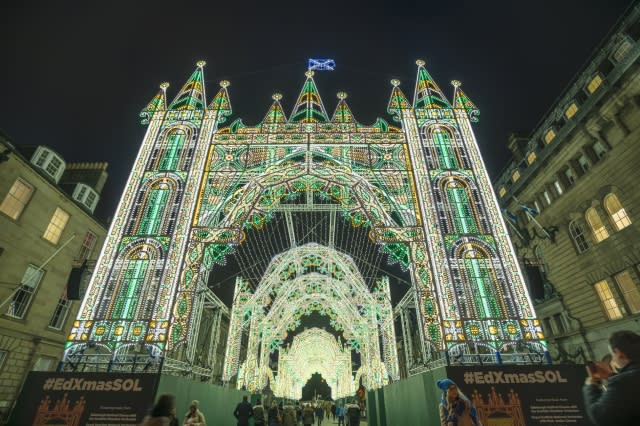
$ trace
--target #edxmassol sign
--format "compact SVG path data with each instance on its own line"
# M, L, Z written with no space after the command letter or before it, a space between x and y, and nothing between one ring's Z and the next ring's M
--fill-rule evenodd
M476 406L478 417L483 426L589 426L584 410L581 389L587 374L583 365L491 365L489 366L457 366L447 367L447 376L455 382L459 388Z

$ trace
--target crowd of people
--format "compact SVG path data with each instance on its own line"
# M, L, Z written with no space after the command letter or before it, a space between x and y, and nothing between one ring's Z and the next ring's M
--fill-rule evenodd
M600 361L587 363L588 376L583 387L583 393L586 415L595 426L640 426L640 413L635 405L636 399L635 391L640 388L640 335L631 331L617 331L609 337L609 354ZM255 426L322 426L324 419L337 420L338 425L351 426L360 426L361 409L355 400L343 405L329 401L320 401L290 404L278 403L274 400L267 407L263 406L259 398L253 406L245 395L233 412L239 426L248 426L251 418ZM481 426L475 407L451 379L446 378L438 381L436 385L442 392L439 408L441 426ZM178 426L174 395L165 394L160 396L157 402L143 422L143 426ZM205 417L199 409L199 403L194 399L184 417L182 426L206 426Z
M310 426L314 425L321 426L324 420L337 420L338 425L349 426L360 426L361 411L359 405L354 402L343 404L327 401L306 402L291 404L279 403L272 401L268 408L262 405L262 401L258 399L253 407L249 402L247 396L244 396L242 401L236 407L233 413L237 420L237 426L248 426L252 417L254 426Z

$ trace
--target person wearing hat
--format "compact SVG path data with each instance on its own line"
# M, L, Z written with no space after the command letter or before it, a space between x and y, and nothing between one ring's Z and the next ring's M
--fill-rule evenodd
M455 382L450 379L447 378L437 381L437 387L443 391L442 397L439 406L441 426L481 426L477 419L476 410L469 399L459 390Z
M199 411L198 407L200 402L194 399L189 406L189 410L186 414L183 422L184 426L206 426L205 418L201 411Z

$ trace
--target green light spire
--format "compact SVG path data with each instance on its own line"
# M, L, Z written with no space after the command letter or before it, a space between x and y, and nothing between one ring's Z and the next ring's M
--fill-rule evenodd
M476 106L462 90L461 88L461 82L457 80L453 80L451 83L454 87L454 108L459 109L465 109L467 112L471 121L473 122L477 122L479 121L478 117L480 113L480 111Z
M170 84L165 82L160 85L160 90L140 113L139 116L141 119L141 124L145 125L148 124L151 119L156 111L162 111L166 110L166 90Z
M424 66L425 62L422 60L417 60L416 63L418 66L418 72L414 97L414 107L417 108L431 109L452 108L441 90L430 75Z
M331 121L337 123L356 123L355 119L348 105L345 100L347 98L347 94L344 92L339 92L337 95L339 101L337 105Z
M305 73L307 78L297 101L290 119L291 122L302 122L307 123L328 122L329 120L313 78L314 72L310 70Z
M198 61L196 70L194 72L184 85L176 97L170 105L168 109L175 110L198 110L204 109L205 103L205 93L203 75L203 68L206 63L205 61Z
M392 79L391 83L393 87L392 93L388 104L387 111L391 114L399 113L401 110L408 109L412 108L406 97L399 87L400 81L396 79Z
M279 92L272 95L273 102L262 122L262 125L275 124L283 123L287 122L287 119L280 102L282 96Z
M230 115L232 111L230 100L227 89L230 85L230 81L224 80L219 83L221 88L218 92L214 97L208 107L209 111L210 110L218 111L221 116L225 117ZM220 123L224 122L224 120L221 120Z

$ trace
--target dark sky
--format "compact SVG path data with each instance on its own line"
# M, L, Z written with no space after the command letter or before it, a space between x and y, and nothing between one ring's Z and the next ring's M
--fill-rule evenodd
M389 120L386 110L391 78L399 78L406 95L412 96L416 69L414 61L420 57L446 93L451 93L450 80L460 79L466 92L481 109L481 123L474 128L493 179L507 162L506 139L511 131L530 132L629 5L629 0L507 2L451 1L377 2L297 2L281 7L271 4L257 8L247 1L221 2L212 0L201 4L176 2L170 4L131 2L89 2L73 5L69 2L31 2L31 6L15 6L18 2L2 2L0 9L0 127L18 144L46 144L60 152L67 161L108 161L110 176L98 215L111 216L146 128L138 124L138 113L155 93L160 82L169 80L171 97L189 76L197 59L208 61L205 71L210 99L222 78L231 80L230 93L235 119L241 116L246 124L255 124L266 113L272 92L280 91L288 114L304 80L305 60L310 57L334 57L338 70L318 75L316 80L329 113L334 110L337 90L345 90L357 120L370 124L379 116Z

